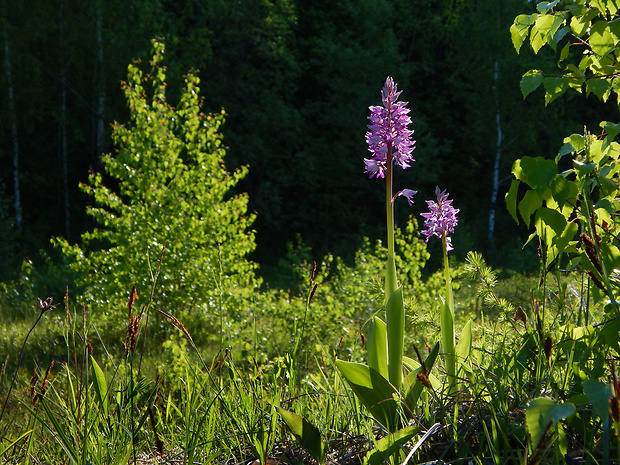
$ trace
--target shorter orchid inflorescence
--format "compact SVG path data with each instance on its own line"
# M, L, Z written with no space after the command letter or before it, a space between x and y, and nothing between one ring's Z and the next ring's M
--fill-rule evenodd
M427 243L431 236L435 236L446 241L446 247L448 251L453 250L450 237L447 235L453 233L455 227L458 223L457 214L460 209L455 209L452 205L452 200L448 200L448 195L446 191L441 191L440 187L436 187L435 193L438 201L426 201L429 208L429 213L422 213L421 216L425 218L424 225L427 229L421 232L426 238Z

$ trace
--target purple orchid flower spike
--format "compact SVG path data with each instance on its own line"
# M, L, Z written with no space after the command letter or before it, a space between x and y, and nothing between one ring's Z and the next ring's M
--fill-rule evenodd
M447 191L441 191L437 186L435 192L438 201L426 201L429 207L429 213L424 213L420 215L425 218L424 225L427 229L421 232L426 236L426 243L434 235L441 239L445 239L447 251L453 250L450 237L447 235L454 232L454 228L458 223L457 214L460 209L455 209L452 205L452 199L448 200L448 195Z
M366 133L366 140L369 146L369 151L373 154L372 158L364 160L366 167L366 173L370 173L370 177L384 178L388 163L392 162L404 169L408 168L413 161L412 152L415 147L415 142L412 138L414 131L407 128L412 121L409 115L410 110L406 108L407 102L397 102L400 92L397 91L397 87L392 78L388 77L382 90L382 98L383 106L370 106L371 114L368 118L372 123L368 126L369 132ZM388 154L392 155L389 161Z

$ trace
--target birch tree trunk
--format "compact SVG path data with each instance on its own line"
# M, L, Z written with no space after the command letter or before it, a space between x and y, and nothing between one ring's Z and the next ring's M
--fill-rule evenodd
M488 232L488 239L491 246L494 236L495 220L499 182L499 170L502 151L502 144L503 136L501 122L501 115L499 101L499 64L496 57L494 65L494 92L496 112L495 113L495 120L497 136L496 142L495 157L493 169L493 178L489 217Z
M21 230L23 225L19 168L19 145L14 97L14 90L11 73L10 48L8 29L6 23L3 32L4 45L5 67L5 74L7 86L8 98L8 110L10 123L12 147L13 186L15 218L16 229ZM5 19L6 17L4 10L4 4L2 1L2 12Z

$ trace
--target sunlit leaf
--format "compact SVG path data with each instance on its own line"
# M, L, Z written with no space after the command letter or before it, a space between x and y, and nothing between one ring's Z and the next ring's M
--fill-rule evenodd
M555 200L560 208L563 207L570 194L570 186L569 182L565 177L560 175L556 175L551 182L550 185L552 195Z
M514 47L518 53L521 47L524 40L527 36L529 34L530 28L535 22L538 16L537 14L527 15L523 14L516 17L513 24L510 28L511 37Z
M320 432L316 427L296 413L288 411L279 407L274 407L277 411L295 438L301 446L306 451L321 465L325 465L325 447Z
M421 427L410 426L389 434L376 442L376 447L367 453L363 461L363 465L379 465L383 463L416 435L421 432Z
M102 370L94 358L90 355L90 360L93 373L94 381L95 392L98 400L103 409L104 415L108 416L108 389L106 379L104 374Z
M455 351L459 362L463 362L469 358L471 352L472 338L472 332L471 328L473 320L469 319L463 328L460 335L459 340L456 346Z
M559 0L553 0L555 1L547 2L541 2L537 4L536 8L541 14L545 14L550 10L556 6L558 4Z
M544 78L543 83L546 92L545 95L545 104L547 105L552 102L565 92L568 88L568 81L566 78L559 76L561 77L550 77Z
M515 222L519 223L517 215L517 200L518 190L520 183L520 181L513 179L509 190L505 196L506 205L509 212L515 221Z
M530 70L524 74L520 82L520 87L524 98L539 87L543 82L543 73L539 70Z
M336 360L336 365L359 400L381 424L390 430L394 430L398 423L399 419L399 405L395 399L398 397L398 393L390 383L375 370L365 365L359 363Z
M525 224L529 227L531 215L539 208L542 206L542 199L540 195L534 190L530 190L525 193L523 199L519 203L518 208L519 212L524 220Z
M517 160L513 166L513 172L518 179L524 182L534 189L541 193L545 191L557 173L557 165L554 160L545 159L541 157L534 158L525 156L519 160Z
M367 353L369 366L374 369L387 379L389 375L388 372L387 339L386 324L379 318L375 316L370 322L367 340Z
M575 413L576 409L574 405L570 403L557 403L553 400L545 397L541 397L532 400L526 409L526 424L532 440L532 444L535 446L539 444L546 430L551 426Z
M598 98L604 101L606 100L605 95L609 90L611 85L610 81L606 79L588 79L586 82L586 94L588 95L591 93L595 94Z
M404 301L402 287L399 287L390 297L386 306L386 320L388 345L387 349L388 355L388 368L389 380L398 391L402 384L402 379L403 373L402 360L404 348L404 326L405 322L404 309Z
M613 50L616 42L612 36L607 21L597 21L592 26L590 30L590 38L589 42L592 50L596 55L603 56Z

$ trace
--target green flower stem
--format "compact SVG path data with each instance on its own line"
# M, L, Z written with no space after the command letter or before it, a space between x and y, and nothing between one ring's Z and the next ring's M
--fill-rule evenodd
M443 304L440 316L441 335L446 371L449 381L449 393L455 392L457 388L457 380L454 325L454 300L449 267L447 245L445 235L442 240L444 263L444 271L446 286L445 302Z
M386 203L388 255L385 288L385 301L386 303L397 288L397 282L395 264L394 225L394 212L392 198L393 160L391 144L388 143L387 162L387 167L385 176L386 182Z
M387 146L386 193L386 205L388 252L385 289L387 338L388 350L388 368L389 380L396 390L400 390L403 377L403 368L402 364L404 347L404 307L402 289L398 289L395 264L394 227L394 217L392 197L393 149L389 142Z

